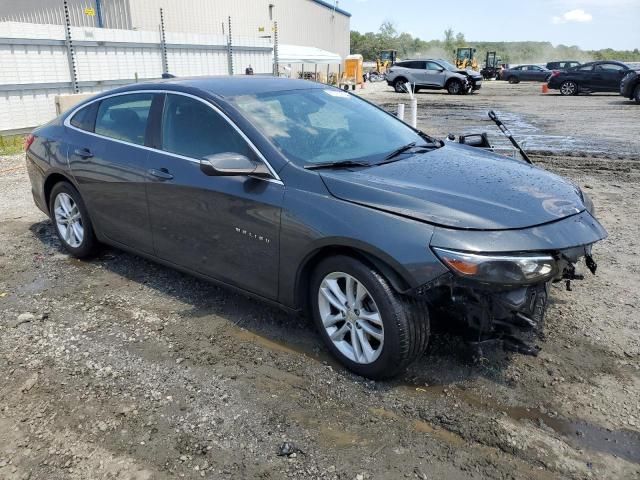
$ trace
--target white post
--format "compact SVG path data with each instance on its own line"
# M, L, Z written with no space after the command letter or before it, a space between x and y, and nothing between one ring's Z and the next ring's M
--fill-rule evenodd
M416 99L415 96L411 99L411 125L413 128L417 128L417 97Z
M397 117L402 121L404 121L405 105L401 103L399 103L397 107Z

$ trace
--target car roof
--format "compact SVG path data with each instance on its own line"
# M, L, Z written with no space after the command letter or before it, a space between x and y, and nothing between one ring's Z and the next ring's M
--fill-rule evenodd
M195 89L207 92L218 97L230 97L238 95L248 95L282 91L322 88L328 88L328 86L320 83L303 80L256 75L240 75L236 76L181 77L137 83L120 88L114 91L121 92L143 90L162 90L191 91Z
M403 60L403 62L408 61L427 61L440 62L444 61L442 59L434 58L413 58L409 59Z
M601 64L614 64L622 66L629 68L627 65L622 62L610 60L601 60L597 61L594 61L590 62L580 65L580 67L589 66L593 66Z

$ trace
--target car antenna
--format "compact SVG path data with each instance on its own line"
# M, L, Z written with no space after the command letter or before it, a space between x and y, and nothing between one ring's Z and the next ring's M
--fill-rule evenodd
M534 163L532 161L523 149L514 138L510 131L498 117L493 110L489 110L488 115L491 120L494 121L502 133L509 139L512 144L519 152L525 161L530 164Z

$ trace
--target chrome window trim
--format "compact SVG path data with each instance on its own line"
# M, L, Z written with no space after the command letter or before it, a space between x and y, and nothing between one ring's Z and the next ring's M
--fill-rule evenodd
M63 122L64 126L73 130L99 138L143 149L149 151L160 153L195 163L200 164L200 160L198 159L158 149L121 140L91 132L73 126L70 122L72 117L80 110L92 104L108 98L127 95L148 93L149 94L173 94L180 95L192 98L206 105L222 117L240 135L253 151L266 166L273 177L273 179L261 177L251 177L283 185L284 184L279 176L261 152L238 126L221 110L216 106L202 98L185 92L166 90L143 89L124 92L120 92L104 96L85 103L73 109L65 118Z

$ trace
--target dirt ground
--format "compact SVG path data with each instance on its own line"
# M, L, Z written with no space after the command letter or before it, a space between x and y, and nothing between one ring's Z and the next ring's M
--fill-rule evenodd
M257 302L108 247L97 259L83 263L64 254L47 218L33 204L22 155L0 157L0 479L147 479L180 478L241 479L319 478L334 479L640 479L640 176L638 123L640 108L615 95L565 97L539 95L539 84L511 85L489 82L478 95L453 97L438 92L418 94L420 127L435 135L489 130L495 143L501 142L485 115L493 107L532 148L543 166L573 179L592 197L610 237L593 249L599 265L597 275L573 284L573 292L554 287L541 354L536 358L490 350L483 362L472 363L459 339L445 332L434 336L428 353L401 378L387 382L371 382L345 371L329 357L308 319L292 317ZM402 98L380 83L358 92L390 109ZM292 442L299 450L292 456L277 456L282 442Z

